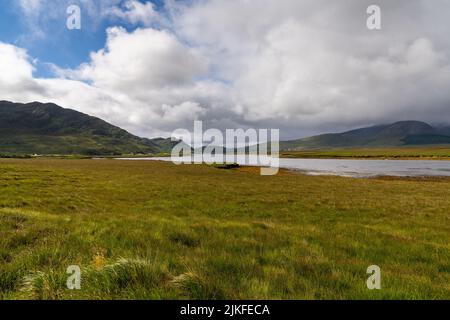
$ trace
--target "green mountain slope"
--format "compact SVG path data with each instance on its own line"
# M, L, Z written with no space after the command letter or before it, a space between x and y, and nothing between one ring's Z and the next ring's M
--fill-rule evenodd
M391 147L402 146L423 145L450 144L450 134L447 128L435 128L426 123L417 121L403 121L387 125L382 125L354 130L342 133L320 135L298 140L288 141L282 142L280 146L281 150L296 150L307 149L330 148L372 147Z
M118 127L112 125L100 119L69 109L65 109L51 103L45 104L37 102L22 104L0 101L0 155L68 155L72 154L85 155L113 155L170 153L173 146L179 142L173 142L169 139L147 139L138 137ZM435 145L450 144L450 127L443 127L435 128L423 122L415 121L404 121L386 125L382 125L354 130L342 133L326 134L297 140L280 142L281 151L333 148L418 146L423 145Z
M137 137L120 128L112 125L100 119L72 110L62 108L54 104L44 104L36 102L26 104L22 104L0 101L0 154L9 155L39 154L44 155L57 154L104 155L139 154L147 154L165 151L171 140L159 139L152 140Z

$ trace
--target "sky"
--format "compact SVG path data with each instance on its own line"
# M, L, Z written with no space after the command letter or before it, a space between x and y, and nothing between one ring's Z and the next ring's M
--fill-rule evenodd
M149 137L168 137L175 129L192 129L194 120L203 120L205 128L231 129L236 128L255 128L280 129L282 139L293 139L325 132L337 132L355 128L404 120L419 120L437 124L450 123L450 0L350 0L346 1L322 0L163 0L156 1L120 0L0 0L0 99L18 102L51 102L98 117L140 136ZM374 3L381 8L381 30L369 30L367 8ZM69 5L76 5L80 7L81 30L69 30L66 25Z

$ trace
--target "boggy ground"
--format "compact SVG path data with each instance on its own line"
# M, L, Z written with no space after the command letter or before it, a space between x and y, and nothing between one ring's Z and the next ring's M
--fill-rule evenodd
M450 299L450 179L356 179L326 176L309 176L282 171L279 176L263 177L253 170L223 170L206 166L176 166L170 163L146 161L29 159L25 160L0 160L0 298L5 299L343 299ZM66 268L71 265L80 265L82 272L81 290L70 291L66 287ZM380 266L382 274L382 290L367 290L367 267L374 264Z

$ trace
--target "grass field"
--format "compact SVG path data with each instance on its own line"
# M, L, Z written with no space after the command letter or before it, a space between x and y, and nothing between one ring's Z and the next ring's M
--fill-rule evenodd
M345 158L368 159L395 159L428 160L450 160L450 146L436 146L434 147L409 147L387 148L369 148L365 149L361 148L319 150L287 151L281 152L281 156L287 158Z
M263 177L250 170L225 170L204 166L176 166L170 163L108 160L51 160L45 159L0 160L0 299L7 299L353 299L450 299L450 179L357 179L323 176L309 176L285 172L275 177ZM74 292L66 289L66 267L78 264L82 270L82 289ZM382 289L373 291L366 288L367 266L380 265L382 274Z

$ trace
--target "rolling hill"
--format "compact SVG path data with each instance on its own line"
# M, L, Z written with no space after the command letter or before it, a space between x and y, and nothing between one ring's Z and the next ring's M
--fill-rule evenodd
M66 109L50 103L46 104L36 102L25 104L13 103L5 101L0 101L0 155L27 155L31 154L50 155L67 155L71 154L86 155L111 155L134 154L152 154L162 152L170 147L172 142L166 139L148 139L137 137L122 129L112 125L102 120L70 109Z
M37 102L24 104L0 101L0 155L4 156L41 155L85 155L94 156L169 153L176 142L163 138L151 139L141 138L97 118L70 109L66 109L51 103L44 104ZM325 134L297 140L280 142L280 151L290 151L314 149L345 148L368 148L437 145L450 144L450 127L434 127L426 123L417 121L404 121L391 124L358 129L342 133Z
M376 126L358 129L342 133L328 134L320 135L302 139L289 141L280 142L280 148L285 151L308 149L343 148L366 147L366 148L375 147L391 147L412 146L435 145L450 144L450 128L446 127L435 128L426 123L417 121L403 121L390 124Z

